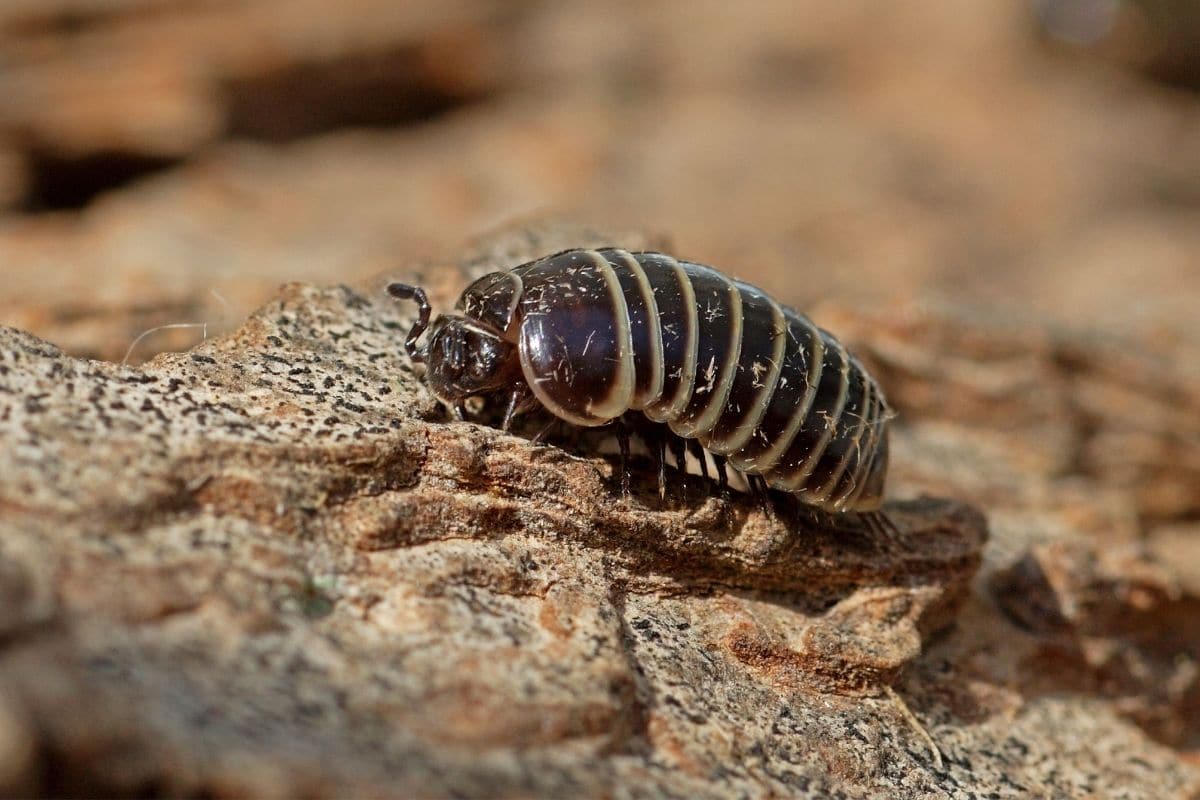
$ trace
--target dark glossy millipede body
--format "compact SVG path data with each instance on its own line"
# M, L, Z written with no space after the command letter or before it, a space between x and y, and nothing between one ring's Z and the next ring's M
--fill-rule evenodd
M569 250L478 279L465 290L457 303L458 314L440 316L433 324L425 348L416 343L428 325L430 309L421 290L393 283L388 290L397 297L418 299L423 310L405 345L412 359L427 362L427 382L439 398L458 405L468 396L503 394L510 400L505 425L514 415L539 405L568 423L591 427L617 421L636 410L681 438L695 440L723 463L827 511L873 511L881 505L888 459L887 402L875 381L833 336L755 287L728 277L714 269L658 253L634 253L608 248L599 250Z

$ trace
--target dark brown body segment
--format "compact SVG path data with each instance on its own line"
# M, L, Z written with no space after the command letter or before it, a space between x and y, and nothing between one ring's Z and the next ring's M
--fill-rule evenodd
M748 441L730 455L730 463L740 470L754 474L766 474L779 459L805 417L812 402L820 376L823 348L816 326L788 309L785 313L786 337L782 368L780 377L768 401L762 417Z
M742 296L742 335L741 348L736 361L736 372L726 400L726 407L707 434L699 436L703 446L713 452L724 455L736 450L752 436L763 414L765 403L773 394L783 372L788 332L787 323L783 310L762 291L748 284L734 282Z
M807 477L796 479L792 486L799 485L806 499L816 503L826 499L847 463L856 439L861 431L864 412L871 399L872 392L863 372L852 359L849 364L847 390L838 420L822 451L809 457Z
M673 417L690 397L690 388L695 376L697 333L695 296L689 277L683 267L673 258L659 254L640 253L635 256L652 286L658 312L658 326L662 343L664 383L659 398L649 403L645 409L646 415L653 420L661 422Z
M635 380L635 372L627 304L611 265L601 255L593 251L569 251L514 270L523 283L524 291L519 304L519 343L521 363L531 390L552 413L578 425L598 425L620 416L630 408Z
M659 314L653 286L638 261L630 253L620 250L609 249L600 251L613 269L625 300L629 323L635 379L634 394L630 408L640 409L660 396L663 388L662 343L658 322Z
M832 511L871 510L879 507L887 465L887 404L877 384L832 336L795 311L780 306L758 288L731 279L713 269L655 253L631 253L611 248L600 251L570 250L476 281L459 302L465 312L518 344L524 377L536 397L551 413L578 425L601 425L639 408L651 419L729 459L731 465L744 473L762 476L772 487L797 494L803 501Z
M517 307L523 294L523 282L514 272L497 272L486 275L473 283L461 294L456 306L465 315L504 334L511 328Z
M681 412L668 421L673 432L684 438L696 438L710 431L725 404L740 358L743 326L742 295L730 279L713 269L700 265L685 262L683 266L691 282L696 304L696 372L689 399Z
M846 501L866 478L866 470L863 459L874 455L876 436L881 425L877 423L885 411L882 404L882 397L872 383L867 382L867 404L859 427L847 448L848 452L838 474L825 493L826 501L835 504Z
M830 439L837 434L840 417L846 400L849 377L849 359L839 344L821 331L824 356L816 394L796 433L780 459L765 475L769 484L775 488L796 491L803 490L802 481L825 450Z

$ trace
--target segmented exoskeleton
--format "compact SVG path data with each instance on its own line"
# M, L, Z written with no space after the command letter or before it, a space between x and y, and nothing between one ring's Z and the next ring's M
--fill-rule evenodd
M504 394L508 401L505 429L515 415L540 405L558 418L585 427L617 422L624 460L628 457L628 427L621 422L634 410L709 451L723 479L726 463L769 487L797 495L803 502L830 511L873 511L880 507L888 458L888 405L877 383L833 336L754 286L730 278L712 268L663 254L609 249L565 251L480 278L462 292L456 314L437 317L424 348L416 343L429 324L430 307L421 288L390 284L391 295L420 302L421 312L405 343L410 359L427 364L427 383L438 397L459 407L468 396ZM663 442L656 444L662 488Z

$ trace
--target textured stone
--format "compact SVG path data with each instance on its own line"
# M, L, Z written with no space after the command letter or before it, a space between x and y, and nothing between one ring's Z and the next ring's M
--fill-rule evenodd
M945 796L1094 793L1159 798L1197 789L1196 774L1120 715L1174 708L1170 692L1125 709L1118 700L1147 698L1146 686L1116 698L1081 687L1052 691L1056 669L1034 659L1044 640L1008 622L971 583L983 559L986 584L1014 562L986 557L984 518L965 504L926 497L889 503L895 536L782 508L772 520L744 495L709 496L695 479L667 503L660 502L644 462L630 502L614 496L611 461L580 440L540 446L485 426L453 423L415 379L399 348L408 310L387 300L381 284L394 273L355 288L293 284L230 334L136 368L76 359L25 333L4 329L0 372L0 789L10 793L344 795ZM441 306L471 273L599 234L578 228L518 233L481 243L459 260L421 269ZM919 451L920 430L899 438L901 454Z

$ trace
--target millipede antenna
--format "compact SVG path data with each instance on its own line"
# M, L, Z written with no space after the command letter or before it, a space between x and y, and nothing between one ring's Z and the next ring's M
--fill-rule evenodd
M415 300L419 305L419 311L418 318L413 324L404 343L405 350L411 360L416 363L422 363L426 361L425 354L421 352L417 346L417 340L425 332L428 327L432 309L428 301L425 291L419 287L398 283L392 283L387 286L387 292L395 298L402 300Z

